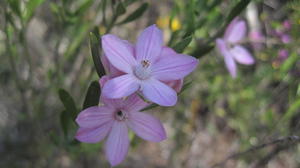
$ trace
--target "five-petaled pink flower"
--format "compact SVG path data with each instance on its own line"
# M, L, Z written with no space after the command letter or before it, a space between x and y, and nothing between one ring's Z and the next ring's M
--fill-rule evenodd
M105 54L109 62L117 69L122 72L122 75L116 77L108 81L104 86L102 92L105 97L110 98L119 98L129 96L138 90L147 99L162 106L172 106L176 104L177 100L177 95L175 90L168 86L168 82L182 79L196 68L198 60L190 56L176 53L171 49L163 46L162 32L154 25L152 25L144 30L138 38L136 46L134 46L126 42L111 34L102 36L102 46Z
M247 30L245 21L241 20L239 20L236 18L230 23L225 32L225 34L223 38L218 38L216 41L217 47L220 53L224 56L224 60L227 68L233 78L237 77L237 67L236 62L240 63L241 64L250 65L254 63L255 61L252 56L248 51L248 50L239 44L243 41L242 40L246 37L246 34Z
M106 73L110 78L112 78L126 74L117 69L110 63L105 54L104 54L100 57ZM170 87L174 89L177 93L179 93L183 85L183 78L181 79L169 81L166 81L165 84L166 84ZM162 51L164 55L174 55L177 53L172 49L167 47L163 47L163 51ZM124 40L123 41L128 47L129 48L133 51L134 50L134 46L129 43L128 41Z
M160 121L154 117L148 114L140 112L138 111L148 105L140 97L135 94L133 94L124 99L108 99L102 96L101 97L101 102L105 105L99 106L94 106L86 109L81 112L78 116L76 120L77 123L80 127L77 132L76 137L79 141L89 143L95 143L100 141L108 135L108 137L105 146L105 150L106 156L112 166L116 165L123 161L123 160L127 154L129 145L128 128L130 128L140 137L146 140L154 142L159 142L166 139L166 134L164 129ZM105 83L108 78L109 77L105 76L100 79L101 86Z

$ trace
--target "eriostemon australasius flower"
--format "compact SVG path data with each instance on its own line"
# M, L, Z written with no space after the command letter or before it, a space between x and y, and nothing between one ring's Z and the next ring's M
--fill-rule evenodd
M78 130L76 134L76 139L82 142L91 143L96 143L102 140L107 136L108 136L105 146L105 153L107 158L112 166L117 165L122 162L127 154L129 145L128 128L130 128L137 135L145 140L155 142L159 142L166 139L166 133L160 121L156 118L148 114L140 112L138 111L140 110L148 105L140 97L135 94L133 94L124 99L108 99L101 96L101 102L105 105L99 106L95 106L88 108L84 110L77 116L76 121L80 128ZM100 79L101 86L106 82L109 77L105 76Z
M104 85L102 92L105 97L110 98L119 98L128 96L138 91L147 99L162 106L172 106L176 104L177 100L177 92L167 84L170 81L180 80L182 79L196 68L198 60L190 56L182 54L178 54L169 48L163 46L162 32L154 25L152 25L144 30L139 37L135 46L131 47L124 41L115 36L110 34L102 36L102 44L103 50L109 62L117 69L124 74L111 79Z
M239 19L237 18L230 23L225 32L225 34L223 38L218 38L216 41L217 47L219 51L224 57L225 64L232 77L235 78L237 75L237 67L236 62L237 62L241 64L250 65L254 63L255 62L251 54L250 54L246 48L245 48L240 44L244 39L246 37L247 29L245 21L241 20L237 20Z

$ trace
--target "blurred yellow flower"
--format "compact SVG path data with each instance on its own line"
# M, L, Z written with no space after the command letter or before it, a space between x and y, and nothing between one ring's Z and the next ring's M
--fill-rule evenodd
M171 30L174 31L179 30L181 28L181 24L179 20L176 18L174 18L171 23Z
M105 27L101 25L99 27L99 31L100 35L104 35L106 32L106 27Z
M173 31L176 31L180 29L181 28L181 24L179 19L177 18L176 17L171 20L171 24L170 21L170 17L168 16L162 16L164 17L159 17L156 22L157 26L160 28L164 29L169 28Z

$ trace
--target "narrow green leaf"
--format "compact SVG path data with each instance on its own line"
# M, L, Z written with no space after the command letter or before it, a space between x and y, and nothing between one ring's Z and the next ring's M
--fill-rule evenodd
M74 13L74 15L76 15L77 16L82 14L88 10L86 9L89 9L91 5L92 5L94 1L92 0L86 0L88 1L84 1L77 9Z
M100 86L98 81L93 81L90 85L86 94L86 95L83 105L83 109L85 109L92 106L96 106L100 103L99 102L101 91Z
M37 7L43 3L45 1L43 0L29 0L26 4L26 9L25 7L26 11L25 9L24 19L27 21L31 20L30 19L33 15Z
M168 46L173 46L173 44L178 37L178 36L180 32L179 30L172 32L171 36L168 43Z
M125 6L131 5L133 3L137 1L138 0L125 0L124 3Z
M100 35L99 28L96 26L95 26L92 31L93 33L96 37L96 38L100 40ZM101 45L101 44L102 43L98 44ZM100 47L101 49L101 46Z
M192 36L193 35L189 36L184 39L178 43L173 46L175 47L172 47L175 51L179 53L183 52L185 48L189 45L192 40Z
M214 47L214 45L202 45L204 46L200 46L196 48L197 49L188 55L190 55L194 57L199 59L201 57L207 54L212 51L212 50Z
M54 3L51 2L50 4L50 8L53 13L58 14L59 14L59 12L60 10L58 5Z
M116 9L116 15L118 16L122 15L126 13L126 9L123 3L121 2L119 2Z
M293 68L299 59L299 55L295 53L292 53L284 62L281 66L280 69L280 71L283 77L290 69L291 71L291 68Z
M150 110L150 109L160 106L158 104L153 103L144 108L139 111L143 111Z
M282 119L284 120L288 120L299 110L300 106L300 99L298 99L294 101L289 107L287 111L283 116Z
M124 24L132 21L137 19L142 16L147 9L149 5L147 4L149 3L144 2L146 3L144 3L133 12L122 21L119 23L117 24Z
M21 17L21 12L20 5L21 1L19 0L9 0L7 1L9 5L12 10L17 16Z
M73 120L76 118L78 111L77 109L74 101L70 94L65 90L63 89L59 89L59 91L58 91L60 99L64 105L65 108L68 114Z
M90 32L90 44L91 52L93 60L95 67L97 73L100 78L105 75L105 70L101 62L100 58L100 54L99 50L100 46L99 40L93 32Z
M67 134L68 136L68 131L70 123L70 117L68 115L66 110L65 110L61 112L60 115L60 121L61 127L66 138Z
M240 14L248 5L251 1L252 0L242 0L237 4L236 4L230 12L226 19L226 25L230 23L236 16L240 15Z
M179 95L181 95L185 90L191 86L192 82L193 81L188 81L190 82L186 82L183 86L178 94Z

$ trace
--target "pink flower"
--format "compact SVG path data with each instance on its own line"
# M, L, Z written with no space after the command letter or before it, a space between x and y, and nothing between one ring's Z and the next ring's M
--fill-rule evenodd
M282 42L286 44L291 42L291 38L290 35L286 34L284 34L280 36Z
M289 20L285 20L282 24L285 30L289 31L291 29L292 25L290 21Z
M166 139L166 134L164 129L160 121L154 117L148 114L140 112L138 111L148 105L140 97L135 94L133 94L125 99L108 99L102 96L101 100L104 105L100 106L95 106L88 108L84 110L77 116L76 121L80 127L76 134L76 139L82 142L91 143L95 143L100 141L108 136L107 140L105 144L105 150L106 156L112 166L114 166L122 162L127 154L129 145L128 128L132 129L138 136L146 140L154 142L159 142ZM108 75L101 78L100 82L102 86L108 79Z
M218 38L216 41L217 47L219 51L224 57L225 64L232 77L235 78L237 75L237 71L236 62L240 63L241 64L250 65L254 63L255 62L252 56L248 51L248 50L239 44L245 37L246 36L246 32L247 30L245 21L239 21L238 19L234 19L229 25L226 30L223 38Z
M254 30L249 33L249 37L251 41L252 45L255 50L261 50L263 46L263 44L262 44L265 39L264 35L260 32L262 31L256 30L256 31Z
M288 50L284 49L280 49L278 53L278 59L281 61L283 61L288 58L289 54Z
M106 83L102 91L103 95L109 98L119 98L128 96L137 91L140 91L143 96L147 99L162 106L172 106L176 104L177 100L177 96L176 91L166 84L171 81L181 80L195 69L198 63L198 60L190 56L176 53L171 49L163 46L162 32L154 25L152 25L144 30L139 37L135 47L130 47L131 45L115 36L110 34L102 36L102 46L105 54L109 62L117 69L122 72L122 76L115 77Z
M101 61L105 69L106 73L111 78L117 77L125 74L125 73L117 69L111 64L107 58L108 57L104 54L101 58ZM166 84L170 87L174 89L177 93L179 93L183 85L183 78L181 79L169 81L165 81L165 85ZM165 55L176 55L176 52L172 49L167 47L163 47L163 52L165 52L161 54ZM123 41L132 52L134 51L134 46L127 41L125 40L123 40Z

